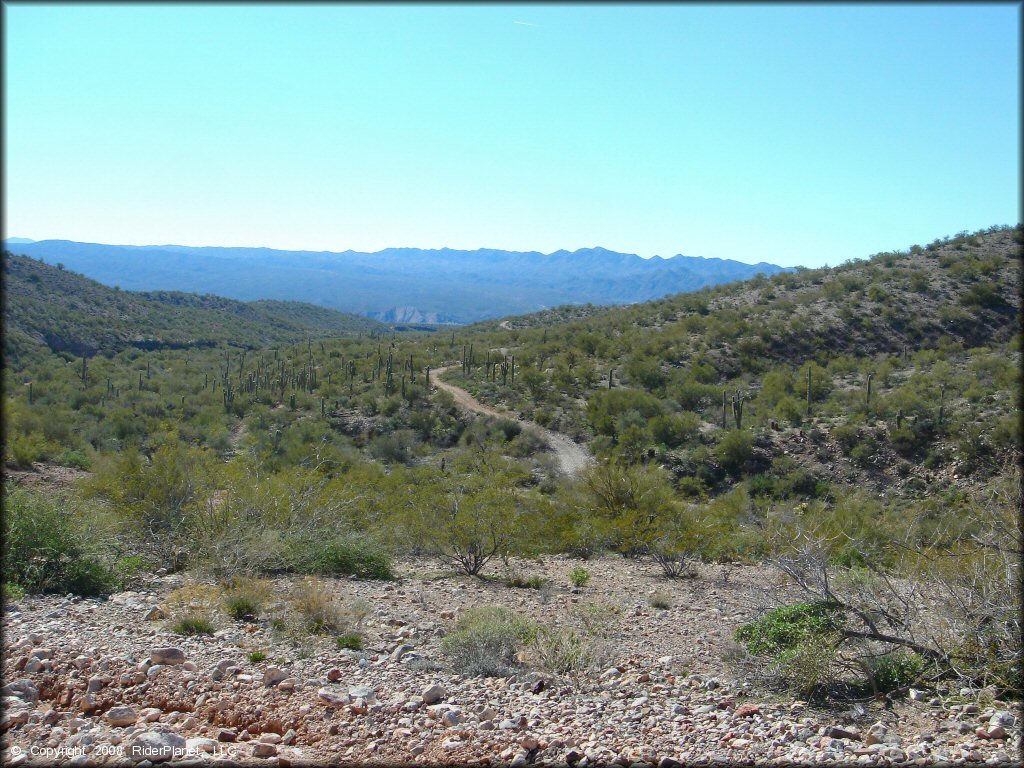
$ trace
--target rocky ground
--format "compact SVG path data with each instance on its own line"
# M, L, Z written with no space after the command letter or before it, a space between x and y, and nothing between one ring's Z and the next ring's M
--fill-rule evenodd
M754 689L724 662L733 632L783 587L775 575L760 566L702 566L696 578L668 581L655 568L611 557L585 564L594 577L584 589L570 588L568 574L580 562L556 557L518 565L524 574L545 576L549 585L542 589L515 589L499 581L447 576L436 562L402 562L397 582L327 581L342 601L367 600L372 610L363 627L363 650L342 651L322 637L297 642L264 622L236 622L222 616L214 635L175 635L156 609L186 580L180 575L157 576L107 600L30 596L8 606L3 617L3 764L147 764L167 761L198 765L325 763L551 765L727 763L925 764L950 762L1011 763L1021 754L1021 713L1013 705L993 699L990 691L944 690L914 695L889 709L871 701L824 708ZM573 607L590 601L619 607L607 639L608 659L591 675L568 681L527 671L511 678L471 678L452 673L439 645L460 612L475 605L504 604L547 625L566 621ZM283 594L290 584L280 579L274 590Z

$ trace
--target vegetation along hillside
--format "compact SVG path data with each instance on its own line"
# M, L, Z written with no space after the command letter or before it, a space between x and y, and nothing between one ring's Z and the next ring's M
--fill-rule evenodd
M266 301L242 302L212 296L170 292L137 293L110 288L64 268L4 252L4 297L5 353L9 363L43 344L52 351L91 356L100 351L115 351L128 347L146 348L211 346L221 342L252 348L276 342L384 329L382 324L360 317L297 302Z
M296 717L273 726L315 756L341 728L351 728L353 758L370 758L357 744L401 760L410 740L438 759L513 732L530 760L544 749L530 741L549 705L568 707L543 742L599 755L600 737L565 730L613 702L647 714L638 729L674 710L672 729L721 715L730 725L690 757L812 760L811 745L840 761L855 749L998 760L1016 722L1005 701L1020 697L1020 313L1021 227L996 227L825 269L780 273L623 308L568 307L451 330L400 333L300 305L117 291L28 259L5 260L4 463L4 577L6 598L54 611L60 599L24 593L99 594L143 588L161 607L131 630L215 660L249 653L255 698L196 712L201 722L258 734L271 726L250 713L291 706L274 684L282 664L297 681L293 701L343 710L347 719ZM440 680L468 699L458 714L420 712L425 696L374 709L363 688L346 699L332 687L337 681L421 691ZM149 705L146 690L130 676L109 700ZM896 721L918 733L922 747L882 740ZM494 734L463 741L450 735L461 717ZM858 702L838 727L839 708L803 711L831 698ZM387 719L384 737L360 719L369 710ZM769 690L795 697L769 716ZM488 675L517 678L495 687L474 681Z

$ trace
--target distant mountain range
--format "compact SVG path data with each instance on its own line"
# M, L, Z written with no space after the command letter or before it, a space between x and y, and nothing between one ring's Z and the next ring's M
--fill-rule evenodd
M15 252L68 267L100 282L130 290L170 290L215 294L241 300L273 299L301 301L390 322L458 324L530 312L565 304L629 304L784 270L764 262L752 265L732 260L681 256L649 259L596 247L548 254L487 249L472 250L393 248L373 253L293 251L253 248L109 245L58 240L28 241L24 238L9 238L4 243Z

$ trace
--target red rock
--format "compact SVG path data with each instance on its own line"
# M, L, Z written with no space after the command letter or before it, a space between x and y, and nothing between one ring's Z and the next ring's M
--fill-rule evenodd
M736 709L734 714L738 717L750 717L761 712L757 704L743 704Z

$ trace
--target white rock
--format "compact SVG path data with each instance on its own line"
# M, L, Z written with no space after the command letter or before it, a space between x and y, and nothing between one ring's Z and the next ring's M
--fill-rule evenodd
M192 755L199 753L211 753L215 752L218 746L218 742L214 739L202 737L193 737L186 740L187 751Z
M28 702L34 703L39 700L39 692L36 686L30 679L23 678L14 681L3 686L2 691L2 696L12 696Z
M376 703L376 695L375 691L372 687L364 685L355 685L349 687L349 696L354 699L359 698L364 700L368 704Z
M107 711L106 718L111 725L119 727L134 725L138 718L138 714L133 708L124 706L114 707Z
M276 745L261 742L257 742L252 744L252 753L254 757L267 758L272 757L277 755L278 749Z
M152 649L150 656L153 664L173 665L182 664L185 660L185 655L183 651L176 647L165 647Z
M402 657L414 650L413 646L406 644L400 644L391 651L390 660L394 662L400 661Z
M268 667L264 673L263 682L265 686L273 686L288 678L287 673L280 669L272 666L273 667Z
M432 704L437 702L447 696L447 690L441 685L436 683L429 686L422 692L421 696L425 704Z
M133 735L124 754L135 762L147 761L155 763L184 758L187 752L186 740L180 735L165 731L146 731Z
M329 707L335 708L345 706L351 703L351 699L347 694L335 692L327 689L321 688L318 692L318 697L321 702Z

